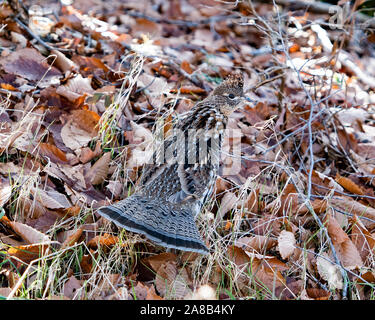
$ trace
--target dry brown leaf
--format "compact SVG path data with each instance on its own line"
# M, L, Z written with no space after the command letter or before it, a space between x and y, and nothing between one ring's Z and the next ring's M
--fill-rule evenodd
M9 220L6 216L2 216L1 222L5 223L7 226L11 227L16 234L17 234L29 244L33 244L44 243L46 244L51 242L51 240L48 236L26 224Z
M181 299L191 292L189 285L192 283L185 268L177 269L176 262L174 261L168 261L160 266L156 275L155 284L157 290L161 296L167 299Z
M0 59L0 64L7 73L14 74L18 75L32 81L39 81L39 86L44 87L49 86L53 84L59 84L59 80L62 75L60 71L54 67L49 65L46 61L45 57L41 55L38 51L32 48L25 48L14 51L6 57Z
M221 201L220 207L217 213L216 219L220 220L218 221L222 220L226 213L231 210L237 205L238 201L238 197L232 192L226 192Z
M162 31L162 26L159 24L144 18L139 18L135 20L137 21L136 22L132 29L132 33L133 37L138 37L142 35L148 34L152 36L152 38L154 38L160 36Z
M71 71L79 68L78 67L72 60L71 60L64 55L64 54L57 50L53 50L50 52L56 56L55 65L56 66L63 72Z
M79 157L80 162L84 164L90 161L94 158L100 155L102 151L101 149L101 145L100 141L97 141L94 151L93 151L88 147L83 148L79 151L81 151Z
M0 207L2 207L7 203L11 196L12 188L9 184L2 183L0 188Z
M323 254L323 255L318 257L317 260L317 268L319 273L322 278L328 282L328 284L329 288L333 290L338 289L342 289L343 287L343 281L342 276L340 270L338 266L330 262L327 254Z
M364 195L362 188L355 183L349 178L344 177L337 174L335 180L345 189L353 194Z
M82 269L83 273L87 274L91 273L93 269L92 256L89 254L85 255L83 255L81 260L80 262L80 266Z
M171 252L165 252L146 258L142 260L147 264L156 272L157 272L162 265L170 261L176 261L177 259L177 255Z
M109 169L109 164L111 160L111 154L110 152L106 152L100 159L95 162L93 166L89 169L86 176L93 185L96 185L102 183L107 176Z
M100 235L95 237L88 242L88 247L96 248L99 246L112 246L118 243L118 237L116 236L111 235L107 233L103 234L105 235Z
M92 140L92 138L86 131L82 129L77 127L73 122L72 120L69 120L63 127L61 131L61 137L66 147L71 148L69 149L75 150L85 146Z
M70 116L68 117L67 121L61 130L61 136L62 140L66 147L75 150L86 146L98 133L98 124L100 117L97 113L87 110L74 110Z
M82 298L83 298L84 292L80 290L82 287L82 280L78 280L77 278L72 275L68 280L69 281L65 282L63 292L64 292L64 296L70 299L79 300Z
M71 97L71 99L69 99L69 95L65 97L72 101L85 94L92 94L95 92L92 88L91 83L92 79L90 78L83 78L81 74L77 74L74 78L70 78L65 85L61 86L59 86L56 92L60 94L64 93L60 91L57 91L62 88L64 88L67 92L74 93ZM84 111L82 110L76 110L79 111Z
M54 145L47 143L40 143L39 146L39 151L42 156L48 158L53 162L63 163L67 162L67 158L65 153Z
M238 266L238 267L242 267L247 264L251 262L251 260L244 250L234 245L232 246L228 246L227 251L228 258Z
M282 258L282 259L286 259L290 257L293 253L295 248L296 241L293 233L285 230L282 230L278 238L278 249Z
M177 89L172 89L171 92L174 93L180 92L182 94L202 94L206 93L206 90L202 88L195 86L182 86L181 88Z
M193 72L193 70L189 62L185 60L184 59L181 63L181 68L189 74L192 74Z
M1 287L0 290L0 297L6 297L4 298L9 297L7 296L11 293L12 289L8 287Z
M37 243L35 244L27 245L23 245L14 247L10 247L7 251L8 254L21 260L26 263L30 263L31 261L41 257L48 253L49 249L49 243L45 244L41 243Z
M259 287L262 288L267 287L271 292L275 292L276 295L279 295L281 293L282 289L286 287L286 280L282 274L278 264L275 266L270 265L267 260L260 259L254 258L252 261L252 271L255 279Z
M241 248L246 251L250 251L253 250L259 253L261 253L270 249L274 246L276 245L277 241L267 236L257 235L250 237L243 237L235 241L235 246Z
M331 294L327 291L323 289L313 288L306 288L308 289L304 289L301 293L301 299L304 300L328 300Z
M351 240L354 244L359 252L363 261L365 261L370 258L372 254L375 247L375 239L372 235L367 229L358 217L358 216L354 214L352 220Z
M64 249L73 245L78 241L81 236L83 232L83 230L84 229L80 228L76 230L70 230L66 232L66 238L62 244L60 249Z
M30 192L34 197L37 201L38 201L44 206L50 209L54 209L69 208L73 206L71 204L65 195L56 191L51 188L46 188L46 190L35 188L31 188Z
M154 285L153 285L147 289L147 293L146 300L164 300L163 298L156 294Z
M359 217L363 216L373 220L375 220L375 209L369 206L364 205L359 202L352 199L348 197L335 197L331 199L330 198L329 203L334 207L336 207L341 210L347 212L351 214L355 214ZM367 228L375 226L373 222L366 220L362 220L363 223Z
M106 187L112 194L114 198L118 198L121 194L124 187L124 184L117 180L109 180L107 185L106 186Z
M342 229L335 218L330 214L326 217L325 221L327 228L328 233L336 250L337 255L341 262L344 267L351 269L359 268L363 266L363 262L359 253L357 249L346 233Z

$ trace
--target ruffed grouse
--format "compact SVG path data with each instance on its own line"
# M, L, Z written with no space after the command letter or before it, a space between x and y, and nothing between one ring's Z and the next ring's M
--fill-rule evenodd
M216 178L222 139L229 115L240 106L244 98L243 91L243 79L241 75L231 75L217 87L213 91L207 98L197 104L181 119L177 122L168 138L164 142L153 154L153 164L145 165L135 193L127 198L112 205L102 207L98 209L99 214L127 230L143 234L150 239L159 244L169 248L174 248L186 251L193 251L207 254L208 250L201 238L194 220L207 199L211 195Z

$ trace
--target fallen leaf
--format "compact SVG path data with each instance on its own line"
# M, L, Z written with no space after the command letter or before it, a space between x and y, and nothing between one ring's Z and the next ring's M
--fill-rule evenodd
M90 182L94 185L96 185L102 183L107 176L109 168L109 164L111 160L111 154L110 152L106 152L100 159L95 162L93 166L89 169L86 175L86 176Z
M48 243L52 242L51 241L50 237L42 233L28 225L19 222L11 221L5 216L4 215L0 221L4 223L8 226L13 229L13 231L17 234L29 244Z
M176 262L174 261L168 261L160 266L157 272L155 282L155 286L157 290L161 296L167 299L181 299L191 292L189 286L191 281L185 268L177 269Z
M83 232L83 230L84 229L80 228L76 230L70 230L66 232L66 238L62 244L61 246L61 250L71 246L75 244L79 239L81 236Z
M25 78L32 81L38 81L40 87L46 87L55 84L59 84L59 80L62 75L60 71L54 67L49 65L48 64L45 57L44 57L36 50L32 48L24 48L15 51L6 57L0 59L0 64L7 73L14 74Z
M37 244L25 245L10 247L7 251L7 252L10 256L15 257L21 260L26 263L30 263L31 261L41 257L47 254L49 247L49 243L45 244L41 243L35 243Z
M324 254L323 255L318 257L317 260L317 268L320 275L323 279L327 281L330 289L333 290L338 289L342 289L343 287L343 280L338 266L330 262L329 259L328 255Z
M64 296L69 298L70 299L81 300L79 299L83 298L84 292L80 290L82 287L82 282L72 275L65 283L63 288Z
M375 239L372 235L367 229L361 221L356 214L354 214L351 222L352 228L350 237L352 241L358 250L363 261L365 261L370 258L372 254L375 247Z
M296 241L293 233L288 231L282 230L278 238L278 249L282 258L282 259L286 259L290 257L293 253L295 248Z
M331 293L323 289L313 288L305 288L301 293L301 300L329 300Z
M257 252L257 253L261 253L270 249L274 246L275 246L277 242L276 240L269 237L270 236L254 235L256 236L248 237L243 237L235 241L235 246L241 248L246 251L250 251L253 250Z
M4 184L2 183L0 187L0 207L2 207L7 203L11 196L12 188L10 185L4 183Z
M351 269L359 268L363 266L363 262L359 253L357 249L346 233L342 229L331 213L326 216L325 222L327 226L327 230L330 237L334 246L339 259L344 267Z
M143 259L143 261L147 264L156 272L157 272L162 265L170 261L175 261L178 259L177 258L176 254L169 252L165 252Z
M65 195L56 191L51 188L46 188L46 190L40 189L34 187L30 189L30 193L34 196L34 198L38 201L44 206L50 209L70 208L72 206L71 204Z
M107 246L107 247L115 245L119 241L117 236L114 236L107 233L103 234L105 235L100 235L95 237L88 242L88 247L96 248L100 246Z
M364 193L360 186L359 186L355 183L349 178L343 177L338 174L337 174L335 180L343 187L348 191L354 194L361 195L365 194Z
M40 143L39 146L39 151L42 156L49 159L53 162L63 163L67 162L67 158L65 153L54 145L47 143Z

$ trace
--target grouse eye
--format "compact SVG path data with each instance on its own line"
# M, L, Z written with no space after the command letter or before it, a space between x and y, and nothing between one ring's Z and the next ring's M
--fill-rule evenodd
M232 94L230 94L227 96L231 99L234 99L235 97L235 95L231 93Z

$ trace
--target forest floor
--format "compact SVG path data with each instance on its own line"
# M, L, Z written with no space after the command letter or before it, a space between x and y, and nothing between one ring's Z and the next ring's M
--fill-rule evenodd
M42 299L239 299L370 300L375 294L375 23L366 13L365 1L340 1L338 6L320 2L290 1L141 0L115 1L83 0L45 1L0 1L0 294L1 298ZM235 72L244 74L246 95L255 101L234 112L230 117L227 136L214 195L197 219L201 235L210 251L209 255L177 251L169 252L138 234L119 229L96 213L97 207L120 200L131 194L144 164L155 126L163 118L166 133L172 119L189 110L228 75Z

